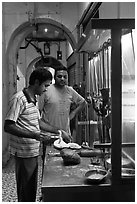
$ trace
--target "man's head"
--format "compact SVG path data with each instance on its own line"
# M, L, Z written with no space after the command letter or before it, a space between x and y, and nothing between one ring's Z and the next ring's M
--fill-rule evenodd
M62 67L55 69L55 73L54 77L55 81L55 84L60 87L63 87L68 84L68 75L67 68L63 66L64 67Z
M52 76L51 72L44 68L39 68L35 70L31 73L29 80L29 85L34 87L35 91L35 94L40 95L47 90L47 87L50 86L51 82L52 84Z

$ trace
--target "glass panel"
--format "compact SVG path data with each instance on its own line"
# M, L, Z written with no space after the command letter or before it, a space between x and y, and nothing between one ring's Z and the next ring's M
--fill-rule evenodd
M89 93L91 94L92 98L92 103L94 111L94 120L96 120L96 129L94 133L92 132L91 136L94 137L94 146L99 148L102 152L107 152L107 158L103 158L105 159L110 158L111 151L110 146L107 148L103 148L97 145L101 145L101 143L110 143L111 141L111 127L110 123L111 116L110 118L111 108L110 102L111 92L111 41L110 30L100 31L97 32L94 31L94 34L100 33L100 35L96 35L96 40L98 40L98 46L93 54L92 58L89 62L88 73L88 80L87 80L89 84L88 87ZM103 164L106 169L106 164L105 160ZM92 38L92 45L94 45L93 40ZM91 39L90 36L89 39Z
M111 34L111 30L109 30L95 29L97 30L93 29L91 30L90 31L89 36L87 40L84 44L80 50L81 52L84 51L91 53L92 52L94 53L95 52L97 53L100 48L101 50L103 43L104 43L108 41L109 38L110 40Z
M122 168L134 168L135 166L135 147L130 144L135 142L135 62L134 47L135 31L133 30L123 35L121 40L122 44L122 143L125 143L130 145L131 146L122 147L122 159L123 157L122 164ZM123 170L122 171L122 175L124 175Z

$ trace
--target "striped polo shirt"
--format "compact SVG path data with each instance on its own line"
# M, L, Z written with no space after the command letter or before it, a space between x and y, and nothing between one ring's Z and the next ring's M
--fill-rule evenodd
M17 126L18 126L23 129L26 129L30 131L36 132L40 132L39 123L40 115L37 104L37 100L32 99L27 91L28 90L24 88L23 91L21 91L17 93L10 99L9 104L9 109L5 120L11 120L15 122ZM16 155L19 157L27 158L30 157L34 157L39 155L39 150L40 142L34 139L28 138L19 137L14 135L10 135L10 152L12 155Z

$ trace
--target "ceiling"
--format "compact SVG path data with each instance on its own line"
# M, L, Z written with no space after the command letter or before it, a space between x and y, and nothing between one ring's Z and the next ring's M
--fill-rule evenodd
M64 31L56 26L55 25L42 23L43 24L36 24L36 30L32 32L32 33L27 36L27 39L33 39L31 40L41 42L54 41L65 41L67 40L64 34Z

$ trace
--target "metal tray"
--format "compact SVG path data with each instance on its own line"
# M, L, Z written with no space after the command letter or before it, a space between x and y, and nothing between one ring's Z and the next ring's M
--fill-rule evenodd
M135 176L135 169L127 168L122 168L122 178L134 178Z

